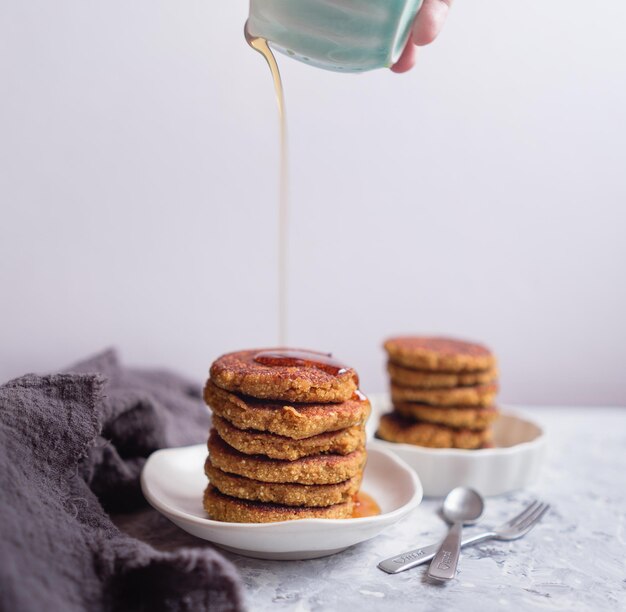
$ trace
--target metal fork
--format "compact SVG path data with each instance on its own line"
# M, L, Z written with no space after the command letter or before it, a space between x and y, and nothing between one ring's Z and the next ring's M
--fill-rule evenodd
M492 539L507 541L515 540L527 534L550 508L549 504L535 500L519 514L509 521L492 530L463 540L461 544L462 548L473 545ZM390 574L396 574L427 562L434 558L440 545L436 544L416 549L394 556L379 563L377 567Z

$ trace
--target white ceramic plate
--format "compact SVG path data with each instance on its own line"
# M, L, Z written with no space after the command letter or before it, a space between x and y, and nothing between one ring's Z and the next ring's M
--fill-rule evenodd
M376 536L385 528L401 519L420 503L423 494L420 480L409 467L391 453L380 449L368 449L368 458L361 489L375 499L383 512L377 516L353 519L308 519L261 524L220 522L208 519L202 505L202 497L207 481L203 468L207 453L206 444L189 447L166 449L153 453L145 464L141 479L143 493L151 505L184 530L239 554L264 559L308 559L332 554Z
M542 428L534 422L514 414L504 413L494 425L494 448L474 450L448 449L433 449L407 444L393 443L371 438L368 447L391 451L412 467L419 476L422 483L425 496L439 497L444 496L452 489L462 485L472 487L485 496L497 495L526 487L536 480L544 459L546 439ZM369 396L372 403L372 415L368 423L368 435L373 438L381 414L391 410L391 403L387 395Z

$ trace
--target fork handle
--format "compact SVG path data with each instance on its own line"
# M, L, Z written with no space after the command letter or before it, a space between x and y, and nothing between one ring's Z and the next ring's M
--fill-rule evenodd
M435 556L441 545L442 544L438 543L408 551L382 561L378 564L378 568L390 574L396 574L431 561ZM480 543L493 538L496 534L493 532L486 532L462 540L461 545L462 548Z

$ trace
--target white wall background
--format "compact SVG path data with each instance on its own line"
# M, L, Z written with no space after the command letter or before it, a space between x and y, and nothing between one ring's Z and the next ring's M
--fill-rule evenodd
M332 351L360 369L365 391L384 389L382 338L395 332L444 332L486 341L501 356L503 401L522 403L626 404L625 159L626 119L626 2L613 0L595 4L581 0L458 0L441 40L422 52L418 68L406 76L380 72L355 77L324 72L282 60L291 133L292 193L289 336L291 344ZM246 47L241 33L248 7L245 0L164 1L2 0L0 14L0 381L29 370L49 371L109 345L119 346L127 362L168 366L201 380L213 358L226 350L276 343L276 220L277 120L269 77L261 58Z

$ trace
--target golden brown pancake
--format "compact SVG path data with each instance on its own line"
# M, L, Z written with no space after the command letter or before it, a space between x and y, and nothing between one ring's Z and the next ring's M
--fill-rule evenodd
M482 345L449 338L435 337L406 336L391 338L384 343L384 347L393 363L409 368L424 370L455 372L486 370L493 368L496 363L496 359L489 349Z
M469 386L490 383L497 380L498 372L496 367L487 370L470 372L439 372L423 370L416 370L407 368L388 361L387 368L391 381L401 386L425 389L436 388L450 388L462 386Z
M214 414L212 423L221 438L232 447L245 454L260 454L275 459L294 460L307 456L324 453L334 453L342 455L346 455L364 446L365 442L365 430L363 425L356 426L332 432L327 432L299 440L251 429L238 429L226 420Z
M498 384L492 383L470 387L459 387L447 389L419 389L401 386L391 383L391 395L393 403L412 402L417 402L437 406L454 406L458 405L471 406L488 406L492 404L498 391Z
M480 431L465 429L456 429L430 423L413 421L393 412L383 415L380 420L377 437L390 442L403 443L435 448L446 448L477 449L482 447L491 440L491 430L487 429Z
M205 464L205 472L211 483L215 487L223 494L242 499L280 504L291 506L304 506L317 507L334 505L350 501L358 491L362 477L362 472L343 482L325 485L308 485L284 483L266 483L227 473L213 466L209 457Z
M255 355L272 349L258 349L235 352L223 355L214 362L210 369L210 378L214 384L223 389L261 399L272 399L285 401L311 403L343 402L350 399L358 388L358 377L353 368L347 368L340 373L334 374L319 368L305 365L286 366L282 365L265 365L255 361Z
M278 483L321 484L335 484L349 479L361 472L365 464L366 454L364 449L358 449L347 455L330 454L309 456L292 461L273 459L260 455L247 455L238 451L227 444L220 438L216 431L212 428L208 443L209 452L212 464L221 470L255 480Z
M365 422L371 410L369 400L360 394L342 403L324 404L300 404L256 399L248 397L242 397L219 388L208 380L204 392L205 400L215 414L227 420L240 429L252 429L297 439L307 438L321 433L348 428Z
M438 407L409 402L402 402L394 405L396 412L405 417L415 420L439 424L455 428L465 428L473 430L481 430L491 425L499 417L499 411L495 406L483 407L466 406Z
M222 494L210 484L205 490L203 504L206 511L213 520L238 523L260 523L313 518L342 519L351 517L354 507L354 503L352 499L342 503L324 507L291 506L244 500Z

